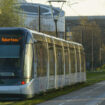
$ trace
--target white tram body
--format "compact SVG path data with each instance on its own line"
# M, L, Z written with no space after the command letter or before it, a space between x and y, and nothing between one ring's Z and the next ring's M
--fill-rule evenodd
M85 56L83 47L81 44L69 41L54 37L41 33L27 29L23 28L0 28L0 98L7 96L9 97L11 96L9 95L18 97L22 96L31 97L38 93L47 91L47 90L56 88L56 89L71 85L78 83L85 82L86 80L85 60Z

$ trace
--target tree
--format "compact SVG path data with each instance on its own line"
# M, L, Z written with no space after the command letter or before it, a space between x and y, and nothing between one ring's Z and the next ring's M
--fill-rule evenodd
M100 45L101 47L100 43L101 35L101 30L99 26L97 25L95 21L89 22L88 21L86 18L81 20L80 21L80 25L73 28L72 30L73 36L73 40L75 41L83 44L86 56L86 61L90 69L93 65L93 67L97 67L101 65L99 65L100 63Z
M19 1L17 0L0 0L0 27L17 27L25 25L24 24L24 18L22 16L15 12L16 7L19 11L20 8L15 6L15 4Z

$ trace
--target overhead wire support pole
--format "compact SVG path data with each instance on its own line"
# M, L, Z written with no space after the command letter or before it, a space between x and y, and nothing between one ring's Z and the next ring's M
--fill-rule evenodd
M57 17L57 21L59 18L61 13L64 3L63 1L61 8L60 9L59 15Z
M57 28L57 23L61 13L64 2L67 2L64 0L51 0L47 1L49 2L51 10L51 14L53 18L55 25L55 29L56 37L58 37L58 28L57 30L58 26ZM54 2L63 2L61 7L60 10L60 11L56 17L54 16L52 4L51 3Z
M40 25L41 27L40 22L40 4L38 7L38 23L39 21L38 25L39 25L38 31L40 32Z
M52 1L48 1L50 5L51 10L51 14L54 20L53 8L51 2Z
M94 35L92 31L92 71L94 71L94 51L93 53L94 49L93 51L94 45L94 44L93 40L94 42L93 37Z

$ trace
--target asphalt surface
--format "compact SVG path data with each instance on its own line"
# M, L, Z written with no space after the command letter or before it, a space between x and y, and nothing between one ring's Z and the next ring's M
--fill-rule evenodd
M105 105L105 81L98 83L88 87L83 88L77 91L70 93L66 95L61 96L46 102L39 104L36 105Z

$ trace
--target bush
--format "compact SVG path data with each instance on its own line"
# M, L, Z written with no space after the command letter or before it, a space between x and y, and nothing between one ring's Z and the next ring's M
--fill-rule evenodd
M105 64L100 67L96 68L96 71L105 71Z

